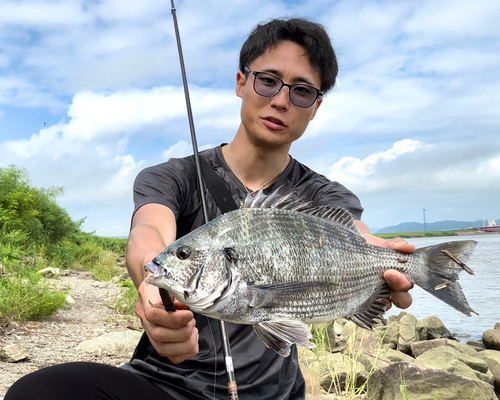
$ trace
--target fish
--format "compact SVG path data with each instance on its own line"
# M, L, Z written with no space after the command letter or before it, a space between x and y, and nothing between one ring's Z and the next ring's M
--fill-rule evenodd
M344 317L367 329L372 329L376 321L382 319L391 290L383 278L384 272L389 269L399 270L412 282L469 317L474 312L468 302L458 281L458 275L463 270L473 273L465 264L477 242L472 240L454 241L416 249L412 254L402 253L389 248L369 244L359 230L351 214L343 208L326 205L314 206L291 195L278 195L279 188L267 196L261 189L255 197L249 195L241 208L221 215L170 244L144 267L150 274L146 279L147 283L167 290L194 312L213 318L235 323L253 325L255 332L265 345L285 357L289 355L292 344L314 348L308 325L325 322Z

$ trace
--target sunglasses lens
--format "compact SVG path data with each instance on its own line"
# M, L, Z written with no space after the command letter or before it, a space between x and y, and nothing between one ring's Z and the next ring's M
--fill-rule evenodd
M275 77L271 75L263 73L259 73L255 76L254 87L255 91L260 95L266 97L274 97L280 90L282 86L282 82Z
M307 108L311 106L315 101L317 96L317 92L313 88L306 85L293 85L290 89L290 101L294 104L299 107Z
M272 75L260 72L255 74L254 85L254 89L260 96L271 98L277 95L283 86L283 82L278 78ZM297 84L295 85L291 85L289 95L290 101L295 105L302 108L309 108L314 102L318 95L318 91L313 87L306 85Z

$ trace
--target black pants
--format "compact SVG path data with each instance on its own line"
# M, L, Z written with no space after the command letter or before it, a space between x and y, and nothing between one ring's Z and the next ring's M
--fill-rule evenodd
M74 362L47 367L27 375L17 381L8 391L4 400L27 400L31 399L42 400L135 400L141 399L154 400L173 400L175 399L143 377L132 372L108 365L94 363Z

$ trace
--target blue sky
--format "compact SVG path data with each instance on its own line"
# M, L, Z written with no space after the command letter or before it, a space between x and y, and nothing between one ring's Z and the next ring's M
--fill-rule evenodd
M425 207L427 222L449 219L468 220L500 218L500 33L500 3L495 0L404 1L392 0L299 1L177 0L176 5L199 147L209 147L231 140L238 126L240 101L234 94L238 52L249 31L261 20L281 16L304 16L324 23L337 52L340 70L336 88L326 96L317 115L302 138L292 146L291 155L357 193L365 209L363 220L373 229L408 221L422 222ZM74 219L86 218L84 229L102 235L127 236L132 208L132 186L135 176L144 167L192 152L179 64L169 1L145 0L35 0L1 0L0 13L0 168L14 164L27 170L33 185L40 187L64 186L65 192L58 200Z

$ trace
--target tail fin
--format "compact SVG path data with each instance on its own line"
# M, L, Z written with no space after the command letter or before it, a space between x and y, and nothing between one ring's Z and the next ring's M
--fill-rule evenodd
M413 277L414 283L462 313L469 316L473 313L478 314L470 307L458 281L458 274L463 270L473 275L473 271L465 265L477 242L470 240L466 241L454 241L426 247L415 250L415 255L419 256L423 259L426 269Z

